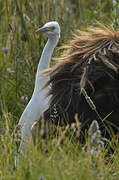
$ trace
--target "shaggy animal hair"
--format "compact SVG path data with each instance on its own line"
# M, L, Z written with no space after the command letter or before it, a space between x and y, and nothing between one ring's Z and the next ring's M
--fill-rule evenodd
M51 87L48 95L52 95L49 109L44 113L45 122L51 122L62 125L69 123L75 122L75 114L78 113L78 117L81 123L81 132L85 132L86 129L90 126L91 122L95 119L97 120L100 126L103 136L108 138L112 136L112 131L117 134L119 130L119 31L116 31L103 25L101 25L98 27L89 28L85 31L80 31L80 29L71 41L70 40L69 45L64 47L63 55L58 59L58 63L53 67L49 69L44 74L50 76L50 79L46 86L50 85ZM84 96L81 92L81 88L84 88L96 107L96 112L92 109Z

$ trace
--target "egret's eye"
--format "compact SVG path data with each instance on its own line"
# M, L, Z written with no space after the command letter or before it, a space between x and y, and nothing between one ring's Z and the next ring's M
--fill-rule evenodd
M50 27L50 29L49 27L50 31L54 31L55 27Z

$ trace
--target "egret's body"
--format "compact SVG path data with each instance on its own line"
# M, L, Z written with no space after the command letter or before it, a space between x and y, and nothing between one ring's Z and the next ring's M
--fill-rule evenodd
M25 150L24 141L28 140L31 134L31 127L34 122L39 119L42 113L47 109L49 105L48 105L50 97L50 96L48 97L46 96L48 92L49 88L49 86L46 88L40 91L41 88L46 84L49 79L49 77L48 76L44 76L41 72L46 69L49 68L50 64L50 61L53 51L57 44L60 37L60 28L58 23L53 21L53 22L46 23L43 27L37 30L36 33L42 32L46 34L48 36L48 40L45 46L41 56L39 64L37 70L35 84L34 91L30 101L29 102L20 118L18 125L22 127L21 132L21 139L20 150L24 153Z

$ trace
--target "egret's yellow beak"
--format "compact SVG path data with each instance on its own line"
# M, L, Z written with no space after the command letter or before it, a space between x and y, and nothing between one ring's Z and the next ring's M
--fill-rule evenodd
M36 39L40 38L39 37L40 32L41 33L45 33L45 32L49 31L48 27L40 27L42 28L38 28L35 33Z

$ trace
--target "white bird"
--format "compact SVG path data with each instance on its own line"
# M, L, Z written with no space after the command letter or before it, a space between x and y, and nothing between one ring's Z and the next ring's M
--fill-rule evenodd
M49 79L49 77L47 77L43 76L41 72L46 69L49 68L50 64L50 61L53 51L57 44L59 40L60 36L60 27L58 23L54 21L46 23L43 27L42 27L37 30L36 33L37 35L40 31L41 32L47 35L48 39L48 40L43 50L38 66L36 75L34 91L30 101L29 102L21 116L21 117L17 126L20 127L21 127L21 136L20 151L23 153L25 153L25 147L24 142L28 140L31 135L31 127L34 122L39 119L43 112L47 109L48 109L49 105L50 96L48 97L46 97L46 96L48 92L49 88L46 88L40 91L39 90L46 84Z

